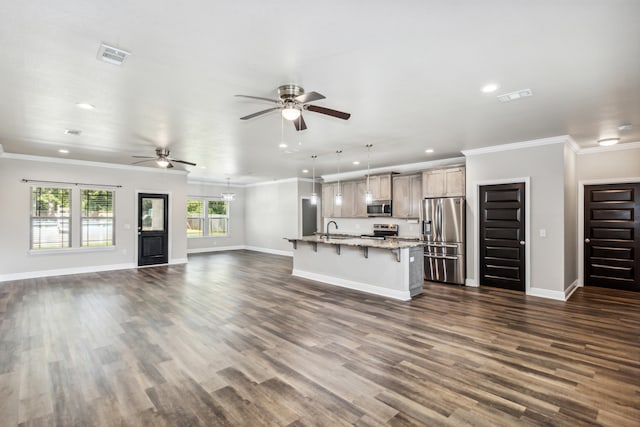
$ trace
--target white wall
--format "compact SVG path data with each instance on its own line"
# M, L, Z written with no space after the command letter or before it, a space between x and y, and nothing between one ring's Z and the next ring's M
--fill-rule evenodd
M238 187L232 186L230 190L236 194L235 200L229 202L229 226L228 235L223 237L192 237L187 239L187 249L188 253L192 253L213 251L229 249L236 249L245 245L245 208L246 198L244 187ZM200 183L188 183L187 194L187 198L206 198L219 199L222 192L228 191L227 185Z
M527 177L530 183L529 217L530 237L526 240L530 250L529 293L560 298L564 293L565 276L564 271L565 244L564 199L564 145L559 143L467 156L466 167L467 221L467 277L470 283L477 283L478 256L475 237L478 219L477 206L477 195L478 185L497 181L506 182L520 178ZM540 237L540 229L546 230L546 237Z
M0 196L4 202L0 217L0 235L2 239L0 246L0 280L9 280L18 278L132 267L137 265L137 192L168 193L170 202L169 213L170 226L169 249L170 263L186 262L186 200L186 173L154 169L111 166L99 163L72 161L67 163L53 162L49 159L8 154L4 154L0 159ZM96 184L123 185L115 190L115 224L116 244L114 249L97 251L81 249L50 254L30 252L30 189L33 184L23 183L21 179L73 182Z
M246 200L245 207L245 243L248 249L259 250L279 254L292 255L292 245L285 238L299 236L300 206L300 199L298 187L298 179L291 179L245 187Z
M622 144L618 147L613 148L614 151L603 151L595 150L590 152L586 151L578 155L576 165L576 176L578 181L585 180L601 180L640 177L640 147L637 142L632 149L619 149L625 147Z

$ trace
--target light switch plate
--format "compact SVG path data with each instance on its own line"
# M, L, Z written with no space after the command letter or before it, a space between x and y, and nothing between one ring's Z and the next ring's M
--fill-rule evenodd
M540 229L539 232L539 236L543 238L547 237L546 236L546 229Z

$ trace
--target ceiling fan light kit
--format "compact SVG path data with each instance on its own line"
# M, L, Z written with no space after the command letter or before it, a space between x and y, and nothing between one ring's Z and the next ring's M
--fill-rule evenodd
M291 84L280 86L277 90L279 99L273 99L255 96L245 95L234 95L238 97L246 98L275 103L277 105L271 108L247 115L240 118L242 120L248 120L276 110L281 110L282 117L290 121L292 121L297 131L308 129L302 115L303 110L319 113L346 120L350 119L350 113L343 112L311 104L309 102L325 99L325 96L317 92L305 92L303 88L297 85Z

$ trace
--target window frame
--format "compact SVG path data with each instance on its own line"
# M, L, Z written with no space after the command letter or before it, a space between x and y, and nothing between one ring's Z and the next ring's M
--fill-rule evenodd
M188 197L187 200L187 238L199 238L205 236L205 220L206 214L205 201L201 198L196 198ZM196 235L189 235L189 219L198 219L200 223L200 234ZM188 211L188 206L190 202L199 202L201 210L199 216L190 215Z
M202 202L202 234L197 236L189 236L187 232L187 239L216 238L220 238L229 237L231 233L230 226L230 202L219 197L188 196L187 199L187 204L191 201L198 201ZM210 234L210 220L222 218L226 220L226 234ZM224 215L215 214L209 215L209 202L224 202L226 214Z
M116 201L115 203L116 193L115 189L87 187L81 187L79 190L79 195L80 201L79 205L80 213L79 217L80 231L79 235L80 239L79 246L81 248L110 248L116 246ZM105 219L101 217L89 217L84 215L83 203L84 199L84 191L106 191L111 193L111 240L110 244L93 246L84 244L84 222L85 218Z
M29 186L30 195L29 218L29 251L39 252L46 251L61 251L68 250L73 247L73 227L74 223L73 218L73 210L74 206L73 199L73 187L62 185L51 186L37 185ZM47 218L51 219L51 217L34 216L34 207L35 198L34 193L37 189L45 189L68 190L69 203L67 216L57 218L66 218L68 223L68 229L67 233L66 246L64 244L64 240L62 240L62 246L58 247L48 247L42 248L40 243L38 247L34 247L34 219L39 218Z

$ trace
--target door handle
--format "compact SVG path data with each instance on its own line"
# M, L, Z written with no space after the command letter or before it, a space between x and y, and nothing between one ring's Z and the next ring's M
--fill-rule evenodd
M520 241L520 243L519 241L520 245L524 246L525 245L525 241Z
M587 238L585 239L585 243L588 243L586 244L590 243L590 239L588 238Z

